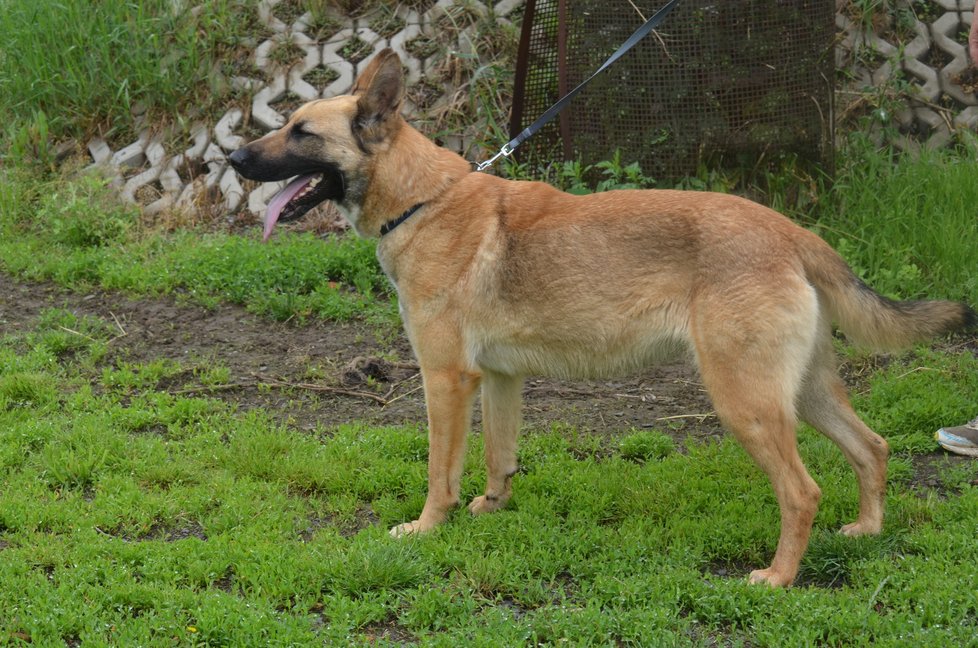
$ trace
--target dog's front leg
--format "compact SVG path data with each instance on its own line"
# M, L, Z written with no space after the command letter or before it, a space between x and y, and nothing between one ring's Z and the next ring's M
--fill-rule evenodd
M474 498L468 508L475 515L492 512L503 508L510 498L512 477L517 472L517 438L520 421L522 377L512 376L486 371L483 375L482 384L483 434L487 472L486 494Z
M443 521L449 511L459 503L460 482L468 430L470 426L473 396L480 383L479 374L455 367L432 369L422 365L422 372L429 424L428 494L421 515L417 520L399 525L391 529L391 535L396 536L427 531Z

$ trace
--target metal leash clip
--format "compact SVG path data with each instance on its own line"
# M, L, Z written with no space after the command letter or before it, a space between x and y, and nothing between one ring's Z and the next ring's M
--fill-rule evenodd
M510 147L510 143L507 143L492 157L485 161L478 164L476 170L480 172L484 171L490 167L498 158L510 156L514 151L514 147Z

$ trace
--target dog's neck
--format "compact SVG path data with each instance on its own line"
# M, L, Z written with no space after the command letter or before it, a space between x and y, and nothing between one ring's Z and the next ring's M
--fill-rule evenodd
M356 227L362 235L377 236L384 225L395 220L416 205L432 202L472 170L471 165L458 154L438 146L404 121L385 149L376 153L372 171Z

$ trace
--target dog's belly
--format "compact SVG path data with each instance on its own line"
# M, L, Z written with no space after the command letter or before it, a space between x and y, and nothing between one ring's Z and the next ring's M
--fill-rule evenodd
M686 356L688 352L688 345L681 337L661 334L633 339L618 338L573 340L559 339L520 342L512 339L497 339L474 345L471 357L476 367L509 375L540 375L566 379L607 378L631 374L653 365Z

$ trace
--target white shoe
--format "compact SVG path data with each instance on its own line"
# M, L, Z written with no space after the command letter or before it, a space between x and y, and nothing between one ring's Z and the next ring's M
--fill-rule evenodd
M935 438L941 447L948 451L959 454L978 457L978 418L975 419L964 425L939 429L935 434Z

